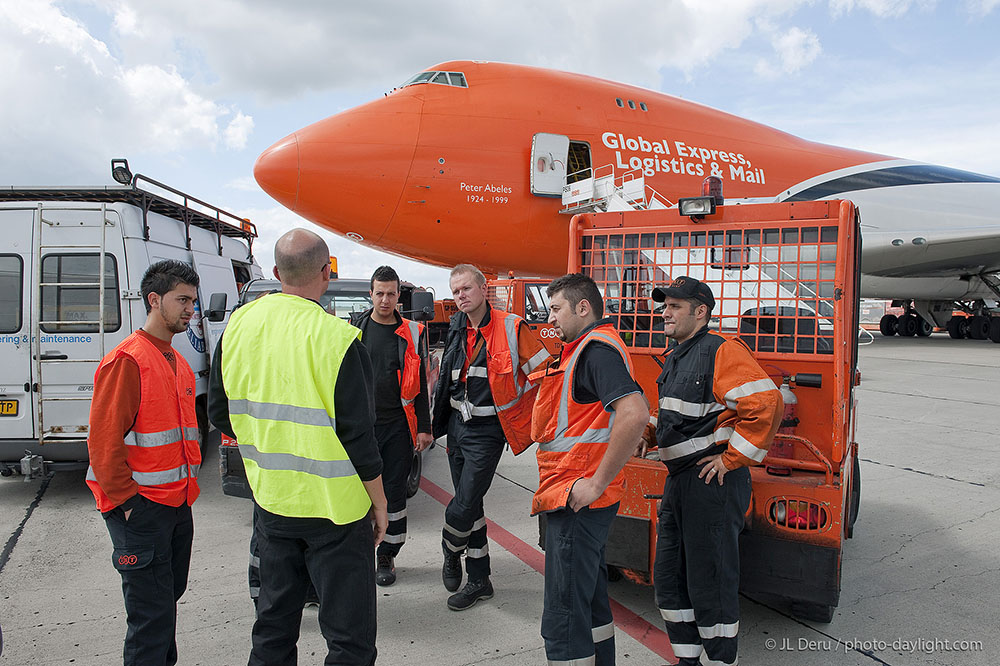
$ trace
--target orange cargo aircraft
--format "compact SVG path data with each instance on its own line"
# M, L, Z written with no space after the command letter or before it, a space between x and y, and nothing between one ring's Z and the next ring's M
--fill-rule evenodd
M932 327L954 324L953 336L984 338L990 334L989 303L1000 296L1000 178L806 141L749 120L653 91L582 75L523 66L479 61L453 61L423 71L384 97L319 121L277 142L259 157L253 173L264 191L302 217L372 247L441 266L471 261L488 273L551 276L563 273L567 265L568 223L573 212L669 206L680 197L700 194L705 176L720 176L728 203L744 197L775 202L847 197L860 206L864 231L863 296L906 301L905 315L882 320L884 334L929 335ZM957 304L972 316L951 318Z

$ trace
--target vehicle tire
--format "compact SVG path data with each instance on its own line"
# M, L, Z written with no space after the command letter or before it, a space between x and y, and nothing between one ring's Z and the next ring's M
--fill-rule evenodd
M414 449L410 472L406 481L406 494L407 498L413 498L419 490L422 473L422 452L419 452Z
M934 325L922 317L917 317L918 324L916 334L920 337L929 337L933 333Z
M798 619L813 622L826 624L832 621L836 607L829 605L805 602L793 602L791 609L791 614Z
M988 336L991 341L995 343L1000 343L1000 317L992 317L990 320L989 332Z
M862 484L859 460L855 451L852 464L852 479L849 497L849 501L848 516L846 534L847 538L853 538L854 526L858 516L860 506L861 482Z
M879 328L882 335L886 337L892 337L897 333L898 319L896 315L887 314L880 319Z
M990 326L990 318L982 315L978 315L970 318L968 325L969 336L971 339L984 340L988 338Z
M897 331L900 336L909 337L913 337L917 332L919 325L919 321L916 315L907 314L898 318Z
M963 339L962 323L966 318L964 317L951 317L947 323L947 331L952 339Z
M205 458L207 447L207 442L209 430L209 423L207 415L207 409L204 401L196 401L196 416L198 425L200 450L203 462Z

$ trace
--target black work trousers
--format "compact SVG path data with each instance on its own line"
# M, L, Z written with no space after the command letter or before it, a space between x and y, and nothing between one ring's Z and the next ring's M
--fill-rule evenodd
M605 549L609 531L620 504L616 503L609 507L597 509L584 508L577 512L567 509L546 513L544 597L541 631L549 663L582 663L591 657L595 666L613 666L615 662L614 623L608 595Z
M406 417L385 423L375 423L375 434L383 464L383 486L387 501L388 523L386 534L378 549L378 555L397 556L405 541L407 534L407 504L406 484L412 464L414 446Z
M177 663L178 655L175 637L177 603L187 586L194 529L190 505L185 503L178 507L166 506L143 498L132 510L127 521L122 509L118 507L104 514L113 546L112 564L120 572L127 620L127 631L124 643L123 662L125 666L173 665Z
M739 576L740 568L738 539L751 498L750 470L744 467L726 472L722 486L714 479L708 484L698 476L698 468L667 476L658 517L658 536L654 569L654 585L657 605L660 609L675 654L682 664L697 664L702 655L713 663L732 664L737 663L739 616Z
M470 580L483 579L491 573L483 500L491 484L505 444L505 437L497 417L479 418L464 423L459 412L452 409L447 436L448 458L454 489L454 497L446 507L444 527L442 533L442 547L447 552L466 554L466 570Z
M329 647L324 664L367 665L375 663L376 611L374 568L372 564L374 537L370 519L366 517L345 525L337 525L329 520L317 518L291 518L274 515L255 505L257 548L260 565L260 590L256 619L252 632L252 649L249 660L249 666L294 666L297 662L297 641L299 636L303 606L310 581L314 584L319 598L319 627Z

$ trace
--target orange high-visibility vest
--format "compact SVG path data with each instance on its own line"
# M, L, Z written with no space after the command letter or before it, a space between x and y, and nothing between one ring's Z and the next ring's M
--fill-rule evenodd
M136 332L128 337L103 359L95 374L95 379L105 365L123 356L128 356L137 363L140 375L141 401L134 425L125 437L127 466L132 470L132 478L139 486L139 494L154 502L171 506L179 506L185 502L192 504L200 493L197 478L201 462L198 425L195 409L195 376L183 356L176 354L176 375L159 349ZM98 509L104 513L116 507L100 487L90 467L85 480L95 496Z
M533 443L531 436L532 410L539 387L529 380L527 374L521 371L518 350L518 326L523 320L516 315L493 308L489 324L480 329L485 341L488 354L488 370L487 377L498 417L507 441L515 455L521 453Z
M417 416L413 402L420 392L420 368L421 358L418 347L420 336L423 332L425 326L421 323L402 318L402 323L396 328L395 333L407 343L400 370L397 372L400 390L400 396L411 435L411 440L415 445L417 433Z
M577 362L586 346L594 341L607 343L621 354L631 375L633 371L630 355L612 324L602 324L592 329L585 335L564 346L558 365L532 374L531 381L541 382L533 412L531 435L538 442L537 459L539 470L539 486L532 503L532 515L566 508L570 489L577 480L594 476L608 448L615 413L606 411L600 401L579 404L573 397L573 384ZM591 504L590 508L604 508L620 501L624 488L624 472L619 472L600 497Z

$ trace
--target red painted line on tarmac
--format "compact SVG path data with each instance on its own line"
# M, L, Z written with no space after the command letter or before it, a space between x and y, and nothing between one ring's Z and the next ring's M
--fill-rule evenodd
M667 634L612 598L610 602L616 626L632 637L645 647L672 663L676 662ZM489 538L536 571L544 575L544 553L521 539L493 521L486 518ZM421 478L420 486L426 493L443 505L447 505L453 498L452 494L425 478Z

